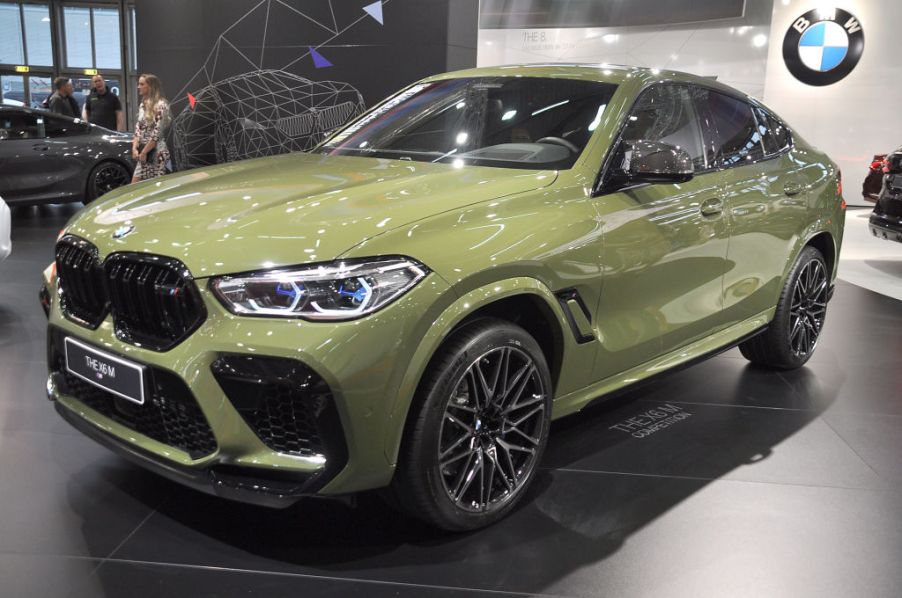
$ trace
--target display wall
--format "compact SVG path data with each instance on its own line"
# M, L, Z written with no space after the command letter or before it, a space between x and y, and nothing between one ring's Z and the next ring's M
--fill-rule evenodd
M769 49L764 101L775 108L809 141L828 153L841 166L844 183L844 196L851 205L863 205L861 187L868 170L868 165L875 154L884 154L902 145L902 63L898 60L902 19L902 4L896 0L841 0L829 6L822 2L809 0L781 1L775 4L771 33L772 43ZM783 41L794 22L808 12L825 7L843 10L853 15L860 25L864 43L860 58L852 71L837 83L821 86L808 85L795 78L787 68L783 56ZM844 26L848 19L839 19L837 23Z
M899 48L898 29L902 19L902 4L894 0L848 0L827 4L818 0L746 0L737 17L737 3L697 3L681 7L683 2L668 2L666 15L642 1L609 0L601 2L550 0L484 0L481 6L477 62L481 66L516 63L569 62L623 64L685 71L719 80L765 102L789 122L800 135L829 154L844 172L845 198L850 205L865 205L860 189L873 156L902 146L902 112L896 109L902 102L902 67L896 57ZM836 30L847 24L846 12L856 17L849 36L839 31L836 39L800 41L801 31L787 43L795 50L799 43L816 45L802 52L834 52L837 60L848 61L856 41L863 37L863 49L857 62L846 76L828 85L815 85L798 80L784 61L784 42L792 25L808 11L825 8L837 11ZM833 73L845 70L843 65L823 64Z
M138 70L159 75L172 102L173 118L169 136L177 169L310 148L329 131L408 83L438 72L476 65L477 0L244 0L137 0Z

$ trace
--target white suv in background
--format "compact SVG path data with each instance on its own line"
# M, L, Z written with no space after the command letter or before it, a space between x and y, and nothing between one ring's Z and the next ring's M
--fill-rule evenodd
M9 254L11 250L11 217L9 209L1 197L0 200L0 260L5 259Z

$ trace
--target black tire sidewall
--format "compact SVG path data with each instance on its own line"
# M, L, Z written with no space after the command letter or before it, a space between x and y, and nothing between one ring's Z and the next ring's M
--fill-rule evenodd
M790 334L791 330L791 308L795 287L800 276L805 267L814 260L820 262L827 276L828 285L831 277L825 260L820 251L813 247L807 245L800 254L788 277L778 305L772 325L777 332L777 337L780 354L779 360L788 370L803 366L811 357L817 348L802 356L795 355L792 350ZM818 334L818 343L826 320L826 311L824 317L824 322Z
M537 343L525 330L511 323L499 320L481 320L478 324L458 331L445 345L445 354L431 364L432 371L426 373L429 379L418 399L423 403L418 417L423 420L418 432L412 435L410 450L416 453L415 461L422 465L421 471L413 472L434 511L428 517L429 521L445 529L461 531L484 527L504 517L522 498L536 474L545 447L550 426L552 399L552 383L545 357ZM486 513L465 512L456 506L445 491L438 462L439 435L448 401L459 380L478 357L493 349L505 346L514 347L526 353L533 361L542 380L546 397L546 414L536 455L532 469L517 489L515 495L500 508Z

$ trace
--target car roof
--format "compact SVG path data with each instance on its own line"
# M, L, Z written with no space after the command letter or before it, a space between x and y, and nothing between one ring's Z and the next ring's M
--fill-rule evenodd
M537 63L535 64L515 64L473 68L446 73L427 78L426 81L471 77L537 77L570 79L605 82L620 85L631 79L636 79L644 85L659 81L675 81L700 85L746 99L747 95L733 88L718 82L712 77L706 77L674 70L603 63Z

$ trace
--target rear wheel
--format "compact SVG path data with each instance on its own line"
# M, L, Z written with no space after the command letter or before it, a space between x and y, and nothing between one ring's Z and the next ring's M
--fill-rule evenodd
M131 181L131 174L125 166L117 162L111 161L107 161L99 164L94 167L89 175L85 201L86 204L96 199L106 193L127 184Z
M829 275L826 263L821 253L816 248L808 246L804 248L786 281L773 320L765 332L739 345L742 355L755 364L778 369L795 369L806 363L816 348L825 321L829 283Z
M457 531L475 529L491 524L506 515L521 499L533 478L546 443L551 415L551 379L544 356L535 340L522 328L501 320L485 319L461 329L446 342L431 365L413 406L393 488L402 507L411 514L443 529Z

